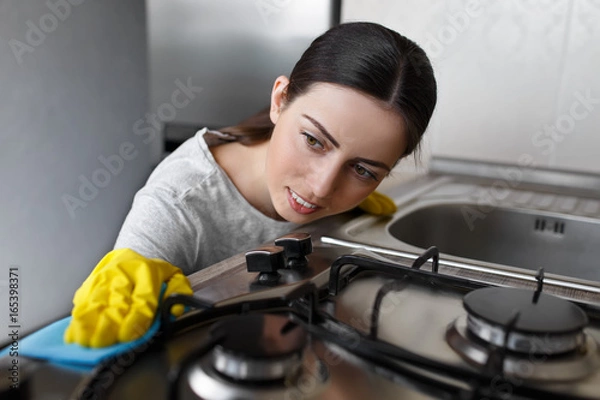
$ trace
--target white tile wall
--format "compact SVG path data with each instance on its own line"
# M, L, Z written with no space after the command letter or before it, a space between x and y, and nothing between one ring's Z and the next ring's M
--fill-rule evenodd
M566 40L567 44L562 58L564 64L560 92L557 100L558 114L559 118L555 122L557 130L562 129L558 140L562 139L555 147L551 161L557 165L570 167L574 169L591 170L595 172L600 171L600 10L600 0L572 0L573 5L569 25L569 32Z
M379 22L413 39L427 51L434 65L439 87L439 102L424 143L422 170L426 168L430 156L447 156L467 159L496 161L514 164L524 155L532 157L538 166L600 173L600 164L597 154L600 149L600 0L419 0L343 0L342 21L361 20ZM412 168L413 162L402 163L404 168Z

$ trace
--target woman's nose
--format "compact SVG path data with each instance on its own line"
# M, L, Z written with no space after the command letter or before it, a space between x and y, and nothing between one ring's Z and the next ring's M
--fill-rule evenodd
M320 165L319 167L314 169L313 172L309 178L309 185L315 197L322 199L329 198L336 190L339 183L340 171L339 167L328 165Z

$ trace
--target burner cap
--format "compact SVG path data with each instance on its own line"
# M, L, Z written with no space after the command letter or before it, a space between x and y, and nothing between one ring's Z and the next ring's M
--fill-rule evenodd
M530 290L511 288L490 287L469 292L463 299L464 306L468 313L468 330L481 339L497 346L503 346L505 342L506 330L510 331L509 340L506 344L507 348L511 350L524 352L543 352L547 354L557 354L575 349L583 341L583 329L588 323L588 319L585 313L576 305L566 300L554 296L541 293L536 304L533 300L534 292ZM512 321L517 314L516 320Z
M498 326L507 327L514 315L518 310L519 316L513 329L520 332L538 334L562 334L580 331L588 324L588 319L584 312L576 305L566 300L550 295L541 293L537 303L533 303L533 291L522 289L498 287L489 287L470 292L464 298L464 307L471 315Z
M307 334L303 328L294 324L286 317L272 314L249 314L251 315L237 316L220 322L213 328L213 334L224 337L213 351L213 367L219 372L230 378L239 380L266 381L280 379L288 376L298 370L302 365L301 354L306 342Z

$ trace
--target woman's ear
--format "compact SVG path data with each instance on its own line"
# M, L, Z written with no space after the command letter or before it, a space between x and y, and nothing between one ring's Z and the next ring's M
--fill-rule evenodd
M286 90L289 83L289 79L284 76L279 76L275 81L272 90L271 97L270 118L273 124L276 124L286 100Z

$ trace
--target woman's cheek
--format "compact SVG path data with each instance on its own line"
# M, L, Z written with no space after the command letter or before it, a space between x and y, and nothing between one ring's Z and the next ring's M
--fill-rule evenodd
M302 165L302 163L308 161L306 156L299 147L295 141L289 141L279 147L278 159L280 164L286 167L287 170L297 171Z

